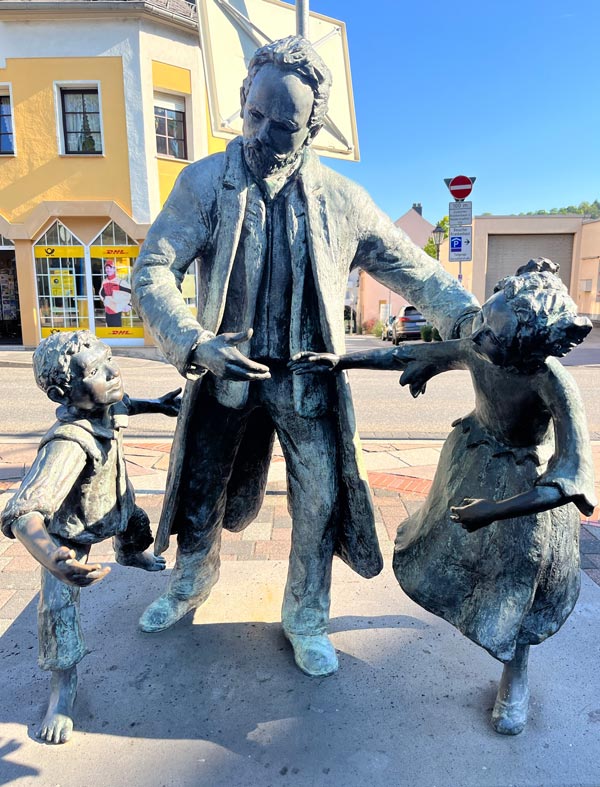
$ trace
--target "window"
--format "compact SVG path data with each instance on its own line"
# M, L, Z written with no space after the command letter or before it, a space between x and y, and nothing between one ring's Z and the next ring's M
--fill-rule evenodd
M97 88L80 88L72 89L60 88L62 114L64 149L64 154L99 154L103 153L102 146L99 94Z
M13 124L12 119L11 99L9 93L0 93L0 155L14 155L14 149Z
M57 221L50 227L34 245L34 252L38 303L42 338L57 330L69 330L86 329L90 328L86 277L84 247L76 237L61 223Z
M155 94L154 100L155 106L154 112L157 153L161 155L169 156L179 159L187 159L185 100L183 97L160 94Z

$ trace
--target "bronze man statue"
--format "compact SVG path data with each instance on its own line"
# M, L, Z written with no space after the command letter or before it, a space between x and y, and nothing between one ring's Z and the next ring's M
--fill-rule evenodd
M375 205L362 188L322 165L309 147L326 115L331 79L326 66L307 40L292 36L256 50L242 88L243 136L230 142L226 151L203 159L185 168L148 235L133 273L133 302L170 362L188 379L171 456L165 501L155 550L167 549L169 533L178 533L177 558L167 592L147 608L139 623L143 631L154 632L170 626L206 599L218 577L221 528L240 531L256 517L263 500L274 435L278 436L287 463L289 502L293 522L291 554L282 612L283 631L292 644L297 665L312 677L332 674L338 668L336 653L327 636L332 560L335 553L362 577L373 577L383 568L375 532L373 510L346 377L325 380L317 375L293 376L286 363L301 351L344 352L343 310L348 274L357 265L390 288L404 295L428 316L449 339L468 331L478 304L438 263L418 248ZM196 260L198 313L193 317L179 290L184 274Z

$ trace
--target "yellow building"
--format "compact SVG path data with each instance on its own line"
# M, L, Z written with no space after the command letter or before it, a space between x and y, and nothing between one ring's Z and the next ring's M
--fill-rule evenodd
M225 146L208 133L207 102L195 4L184 0L127 0L119 2L80 0L3 0L0 13L0 341L33 346L52 331L89 328L113 344L152 343L130 306L130 270L149 226L167 196L179 172L188 163ZM192 305L195 289L192 277L184 284Z

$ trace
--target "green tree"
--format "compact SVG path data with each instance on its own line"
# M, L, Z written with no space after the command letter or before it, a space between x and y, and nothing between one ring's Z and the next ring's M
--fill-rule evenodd
M600 218L600 200L597 199L592 202L583 201L577 206L572 205L560 208L553 208L549 210L541 210L518 214L527 216L540 215L564 215L568 214L577 215L583 215L587 218L596 219Z
M426 253L430 256L435 259L437 258L437 250L432 236L430 236L427 242L423 248ZM444 239L448 237L449 231L449 216L444 216L438 223L444 230Z

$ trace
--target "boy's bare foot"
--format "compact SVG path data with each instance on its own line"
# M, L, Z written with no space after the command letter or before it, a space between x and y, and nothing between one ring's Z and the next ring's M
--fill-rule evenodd
M72 710L77 691L77 677L76 666L66 670L52 671L50 700L47 711L38 734L38 738L49 743L58 744L65 743L70 739L73 729Z
M150 572L161 571L166 568L166 561L164 557L160 556L155 556L152 551L146 550L145 552L141 552L124 555L118 551L115 553L116 561L120 564L126 566L139 568Z

